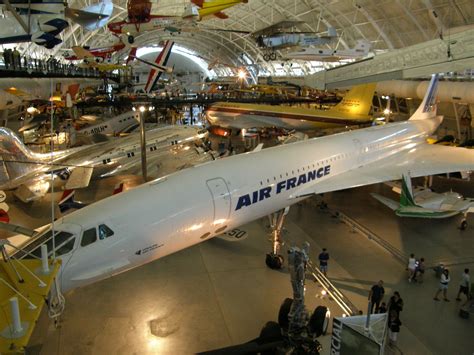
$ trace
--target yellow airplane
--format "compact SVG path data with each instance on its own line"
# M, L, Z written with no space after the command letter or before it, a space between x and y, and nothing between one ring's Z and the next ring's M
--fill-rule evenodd
M104 72L116 70L128 70L129 68L127 65L123 64L104 63L90 62L83 62L78 65L79 67L84 68L95 68L99 70L100 72Z
M227 9L240 3L247 3L249 0L216 0L212 1L198 0L192 0L192 3L198 6L199 8L198 12L201 19L207 16L213 15L219 18L224 19L228 18L228 16L220 11Z
M258 127L277 127L289 129L306 130L330 128L353 125L362 125L371 124L373 119L370 114L376 83L371 83L353 87L340 102L327 110L314 108L276 105L233 103L219 102L210 106L206 112L206 118L213 125L242 129Z

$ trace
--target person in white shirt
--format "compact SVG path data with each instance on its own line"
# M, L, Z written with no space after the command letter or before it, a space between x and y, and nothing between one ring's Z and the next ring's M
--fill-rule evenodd
M416 262L415 255L412 253L409 258L408 261L407 269L408 271L408 281L411 282L413 277L414 277L416 268Z
M460 298L461 293L465 294L468 300L470 299L470 292L471 284L470 279L469 270L467 267L462 275L462 276L459 290L456 299L458 301L462 300Z
M433 299L436 301L439 301L438 297L442 290L444 298L444 301L449 302L449 300L447 297L447 293L448 285L450 281L449 271L448 269L444 269L443 273L441 275L439 288Z

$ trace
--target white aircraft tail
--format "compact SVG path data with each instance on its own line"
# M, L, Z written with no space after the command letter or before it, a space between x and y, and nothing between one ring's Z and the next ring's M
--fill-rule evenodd
M157 57L154 64L152 64L152 68L150 71L147 82L144 89L146 93L149 93L152 89L157 81L158 81L160 77L162 72L171 72L173 68L166 67L167 62L171 53L171 50L174 42L169 40L165 42L163 49Z
M438 74L433 74L427 91L422 102L414 114L410 118L410 120L421 120L431 118L435 118L437 115L437 111L436 98L438 87L438 83L439 79Z
M0 184L6 183L10 180L14 179L33 170L37 167L38 159L37 155L28 148L13 131L5 127L0 127L0 154L1 158L0 165Z
M357 40L355 46L354 45L354 50L358 55L363 56L367 55L371 46L370 42L365 40Z

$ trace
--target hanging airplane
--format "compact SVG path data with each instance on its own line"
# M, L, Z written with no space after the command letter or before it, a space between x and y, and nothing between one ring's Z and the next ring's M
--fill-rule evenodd
M166 65L171 54L172 48L175 42L168 40L164 42L164 46L160 53L157 56L154 63L144 60L136 56L132 56L132 58L147 65L151 67L147 81L144 87L145 93L150 93L153 89L161 76L162 72L168 73L172 73L173 69L172 67L167 67Z
M0 153L1 159L0 190L14 190L14 195L24 202L34 201L45 195L51 187L51 175L56 188L74 189L87 187L93 178L102 178L122 174L131 174L140 171L140 154L139 133L131 134L127 137L75 148L43 154L33 152L8 128L0 127ZM206 130L189 126L171 126L148 131L146 148L149 152L147 156L148 171L151 177L161 172L160 163L163 152L172 152L178 156L202 142L208 135ZM202 157L194 157L195 163L213 159L213 155L203 152Z
M128 38L130 44L134 43L135 36L148 31L156 30L167 31L173 33L180 32L184 30L189 31L191 27L195 27L198 22L212 15L222 19L229 17L221 11L241 3L246 3L248 0L192 0L190 4L185 8L184 13L180 16L172 16L156 14L151 14L151 2L147 0L128 0L128 15L127 19L122 21L109 23L107 26L110 31L118 35L125 34Z
M206 118L210 124L225 127L241 129L245 129L257 127L278 127L287 129L306 130L340 127L352 125L367 125L372 123L373 119L370 114L374 92L376 84L363 84L352 88L345 96L342 101L327 110L313 108L258 104L231 103L221 102L210 105L206 111Z
M64 53L64 59L69 60L83 60L85 59L89 61L103 62L105 60L110 58L112 54L121 50L127 46L121 41L118 42L112 45L103 47L90 49L89 47L74 46L71 48L74 54L67 52Z
M250 34L254 37L258 46L267 50L263 57L265 61L276 60L277 56L275 51L295 46L306 47L311 45L314 46L321 46L329 44L337 40L338 36L335 28L329 27L327 31L327 35L323 35L313 32L305 32L295 29L295 27L305 23L302 21L295 21L285 20L252 33Z
M74 212L56 221L36 237L28 239L23 245L24 250L38 257L41 244L47 244L50 253L62 258L61 286L64 291L110 277L207 240L240 226L268 215L272 215L273 247L266 260L268 267L280 268L284 258L279 254L281 243L280 237L282 225L290 206L310 196L317 194L398 179L409 169L413 177L457 171L474 170L474 151L460 148L431 145L425 139L436 130L442 121L442 116L437 116L435 100L438 77L434 76L420 106L408 121L387 124L255 151L218 160L174 173L105 199ZM17 256L31 257L18 250ZM11 243L20 243L13 236Z
M113 3L109 0L105 0L98 4L88 6L80 10L68 8L63 0L40 0L36 1L14 0L0 0L0 5L7 14L0 19L0 44L24 42L32 42L50 49L61 43L62 41L59 35L63 30L69 26L68 18L79 24L89 30L93 30L101 27L105 25L113 11Z
M371 46L370 42L363 40L358 40L353 48L345 50L340 50L325 48L303 48L298 51L291 52L283 54L283 59L290 60L318 61L329 62L334 62L339 61L345 59L358 59L366 56L369 52Z
M460 224L460 229L464 231L467 227L467 213L474 213L474 198L465 198L458 193L454 192L436 193L428 188L419 187L412 189L410 175L404 174L402 178L401 190L398 186L393 188L394 191L400 194L400 201L398 202L376 193L370 193L373 197L394 211L397 216L402 217L438 219L451 217L460 214L464 214Z

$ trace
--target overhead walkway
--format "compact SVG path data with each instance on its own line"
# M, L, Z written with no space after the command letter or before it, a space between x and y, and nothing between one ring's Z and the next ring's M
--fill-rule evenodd
M4 65L0 65L0 78L82 78L105 79L112 80L119 83L120 81L120 74L116 74L105 72L101 72L93 68L83 68L69 64L60 64L52 65L40 60L30 62L25 65L16 65L18 66L9 65L8 67Z
M386 80L415 78L420 77L425 77L438 72L457 72L474 68L474 28L451 35L446 34L443 39L439 38L412 46L388 52L363 60L316 73L305 78L305 84L312 87L322 89L331 89L355 85L370 82L378 82Z

